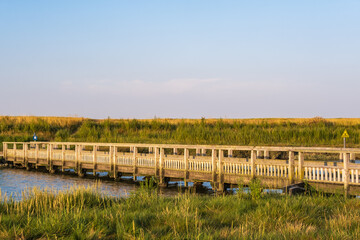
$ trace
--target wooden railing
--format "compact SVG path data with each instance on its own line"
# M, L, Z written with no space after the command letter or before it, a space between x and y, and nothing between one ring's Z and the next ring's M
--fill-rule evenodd
M345 170L337 167L305 167L305 179L306 179L310 181L332 182L342 182L344 181L343 177L344 173L342 172Z
M184 172L186 177L188 173L196 172L200 174L212 173L212 181L221 182L222 176L241 176L286 179L290 182L306 180L310 182L333 183L341 183L346 189L350 185L359 185L359 178L360 166L349 161L356 159L356 154L360 155L360 149L326 148L283 147L239 146L174 145L160 144L129 144L89 143L65 142L3 142L4 159L15 162L25 162L35 158L37 165L40 160L47 160L48 164L52 161L87 163L93 164L95 169L97 165L110 165L114 170L118 166L132 166L135 174L137 168L147 168L156 170L155 175L163 177L166 170L172 170ZM327 156L326 160L316 161L304 159L304 154L323 154ZM270 152L287 152L288 159L270 159ZM330 156L340 156L336 159L328 160Z

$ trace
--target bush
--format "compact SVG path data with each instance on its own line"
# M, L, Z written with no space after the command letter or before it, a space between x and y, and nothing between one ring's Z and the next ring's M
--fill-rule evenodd
M249 193L252 200L257 200L261 198L262 196L263 188L260 180L255 178L254 180L253 178L249 184L249 187L250 193Z

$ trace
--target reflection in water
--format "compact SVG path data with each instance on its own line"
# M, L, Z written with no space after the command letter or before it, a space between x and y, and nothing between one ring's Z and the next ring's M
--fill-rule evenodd
M100 173L100 180L90 177L80 178L71 171L67 172L67 174L50 174L46 172L32 171L28 171L21 169L12 169L4 168L0 170L0 188L2 195L6 194L8 196L12 195L16 200L20 200L22 192L28 189L35 188L42 190L45 189L56 191L68 190L69 188L84 187L96 188L104 195L115 197L126 197L139 187L130 180L133 177L124 177L122 181L117 182L107 178L107 173ZM184 182L180 181L181 182L169 182L170 187L160 189L160 194L166 196L176 196L179 192L179 187L184 187ZM204 194L208 194L212 192L210 183L206 182L195 192ZM282 193L282 190L276 189L264 189L264 192L269 193ZM228 193L236 193L237 189L228 189ZM244 188L245 193L249 191L248 188ZM189 188L194 185L190 182L189 182ZM138 176L138 180L142 181L142 178Z
M96 188L103 194L114 197L125 197L135 190L138 186L133 183L124 181L116 182L112 180L103 179L97 180L93 178L80 178L75 175L69 174L51 174L43 172L33 171L27 171L20 169L9 169L5 168L0 170L0 188L2 195L6 194L8 196L12 195L16 200L20 200L22 192L30 188L46 189L58 191L65 190L75 187L85 187ZM162 194L166 196L173 196L178 193L178 189L176 188L163 189ZM106 176L106 174L101 174L102 178Z
M75 187L87 187L94 188L98 187L100 191L106 195L124 197L126 196L135 189L135 184L113 182L109 181L101 181L100 185L96 179L80 178L74 175L56 174L52 174L34 171L28 171L17 169L0 169L0 187L2 194L6 193L7 196L13 195L16 199L20 198L23 191L30 188L47 189L58 191L59 190L66 190Z

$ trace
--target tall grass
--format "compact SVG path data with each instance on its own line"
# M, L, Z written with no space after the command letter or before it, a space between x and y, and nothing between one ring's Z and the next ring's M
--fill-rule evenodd
M40 140L103 142L126 142L159 143L202 144L260 145L316 146L342 146L341 136L344 130L348 130L350 137L347 141L349 147L360 147L360 119L324 119L320 118L302 119L189 119L156 119L140 120L112 119L98 120L78 118L34 117L0 117L0 141L30 141L35 131Z
M360 202L356 199L346 199L336 196L331 197L311 196L286 196L269 194L257 199L245 198L239 198L235 196L223 196L217 197L186 194L180 194L176 197L170 198L160 196L147 188L138 190L128 198L117 199L104 196L93 190L81 188L62 192L47 192L36 190L29 191L27 196L21 201L5 200L0 201L0 239L36 239L40 238L65 239L188 239L335 239L360 239Z

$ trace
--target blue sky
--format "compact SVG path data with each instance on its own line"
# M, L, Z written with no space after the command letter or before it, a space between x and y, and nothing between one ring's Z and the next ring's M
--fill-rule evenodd
M360 117L358 106L360 102L360 1L213 1L209 0L145 1L49 1L35 0L31 1L1 0L0 5L0 64L1 100L0 115L80 116L95 118L146 118L160 117L179 118L198 118L313 117Z

